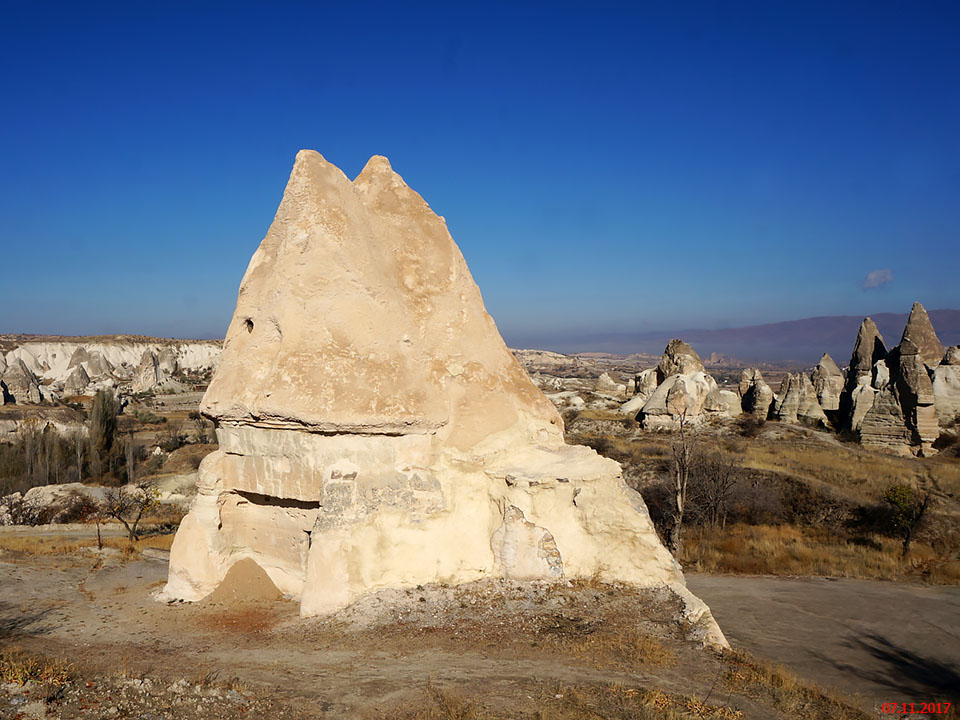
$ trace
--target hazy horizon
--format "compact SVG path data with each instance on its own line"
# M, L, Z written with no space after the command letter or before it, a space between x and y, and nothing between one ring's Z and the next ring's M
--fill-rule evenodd
M8 272L0 291L2 332L223 337L244 269L272 219L297 149L314 148L353 177L372 154L381 154L446 220L504 337L513 345L537 345L538 339L735 327L821 316L906 313L915 299L932 308L960 308L960 140L960 92L953 81L960 66L954 43L960 8L951 4L915 6L797 3L734 6L695 1L684 6L570 7L503 6L244 8L166 10L130 5L25 4L6 9L0 54L9 69L0 82L8 102L0 136L0 227Z

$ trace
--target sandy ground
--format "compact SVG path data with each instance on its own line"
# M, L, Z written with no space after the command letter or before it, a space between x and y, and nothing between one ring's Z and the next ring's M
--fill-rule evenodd
M253 575L245 573L205 603L167 605L150 597L166 580L167 565L163 556L124 563L112 557L103 564L79 556L11 557L0 558L0 646L14 644L28 652L63 658L101 685L110 676L109 691L87 696L82 686L54 702L35 717L393 718L425 704L434 688L480 698L492 710L533 717L520 711L559 701L564 687L614 684L628 688L653 688L735 709L744 719L788 718L791 714L773 711L766 701L723 684L724 661L684 640L674 597L665 591L631 592L624 588L478 584L457 588L432 587L380 593L329 620L301 620L295 603L279 599ZM941 699L955 680L960 591L885 583L702 577L691 577L691 587L711 603L732 642L789 665L801 673L863 696L863 703L928 699L920 682L934 683ZM143 690L144 681L165 689L151 700L151 712L124 713L120 697ZM620 646L620 638L633 627L656 639L651 650ZM917 665L897 665L883 657L890 647L916 653ZM233 588L255 587L255 600L233 598ZM11 705L0 717L34 717ZM943 674L923 680L920 671L935 667Z
M960 588L850 579L719 576L687 574L688 586L709 604L730 642L767 659L785 664L805 678L846 693L857 693L874 702L921 702L945 697L960 701Z

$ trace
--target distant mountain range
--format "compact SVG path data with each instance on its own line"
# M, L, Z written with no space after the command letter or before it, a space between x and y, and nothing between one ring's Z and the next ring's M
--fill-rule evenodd
M803 366L815 364L823 352L828 352L841 367L849 362L862 316L823 316L768 324L713 330L697 329L597 335L583 338L576 349L624 354L639 353L661 354L670 338L678 337L688 342L703 356L713 353L728 355L747 362L764 362ZM929 316L942 343L946 346L960 344L960 310L943 309L929 311ZM880 313L871 315L883 335L888 349L899 343L908 314ZM567 342L563 351L574 350Z

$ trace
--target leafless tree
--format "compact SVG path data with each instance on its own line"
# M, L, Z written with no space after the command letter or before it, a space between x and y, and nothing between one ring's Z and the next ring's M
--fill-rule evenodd
M702 516L703 522L713 527L724 527L733 497L741 476L740 466L734 460L718 451L710 453L699 452L694 454L691 464L690 487L691 500L697 507Z
M686 504L692 457L695 443L693 439L689 434L687 425L686 408L677 408L674 416L678 423L678 431L677 438L672 445L672 461L671 466L673 482L674 502L671 525L668 533L667 544L668 548L675 556L679 556L682 550L684 513Z
M106 488L103 502L104 514L117 520L124 526L128 533L131 543L137 539L139 524L145 514L154 508L159 504L159 491L152 480L145 479L136 483L132 483L116 488Z

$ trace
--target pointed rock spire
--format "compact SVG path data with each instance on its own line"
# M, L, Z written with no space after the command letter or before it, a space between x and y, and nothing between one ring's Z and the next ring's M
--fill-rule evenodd
M875 363L885 358L887 353L882 336L872 318L868 317L861 322L850 363L847 383L850 389L862 384L870 384Z
M936 334L927 312L921 303L915 301L913 305L901 339L901 344L909 339L918 349L921 360L930 367L937 367L944 355L945 349Z

